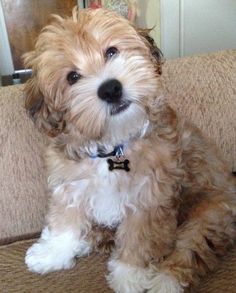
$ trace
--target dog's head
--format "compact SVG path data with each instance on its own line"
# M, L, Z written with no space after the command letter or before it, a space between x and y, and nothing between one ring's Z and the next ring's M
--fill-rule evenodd
M49 135L54 137L62 133L72 131L88 139L98 140L105 136L122 136L122 132L132 133L142 126L146 117L146 107L147 99L155 96L158 84L158 77L161 71L161 53L152 40L148 35L148 31L135 29L128 21L115 13L101 9L78 11L74 9L72 18L65 19L58 16L53 16L51 23L43 29L37 40L35 50L25 55L25 65L33 69L32 77L27 83L25 88L26 94L26 107L40 129L44 130Z

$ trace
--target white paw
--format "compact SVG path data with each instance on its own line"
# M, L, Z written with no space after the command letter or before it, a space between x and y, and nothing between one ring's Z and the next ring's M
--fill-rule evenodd
M28 249L25 257L25 261L30 271L42 274L63 269L68 269L73 267L75 263L75 256L79 256L87 254L90 252L90 246L86 241L77 239L72 232L67 232L59 235L55 235L48 230L48 228L45 228L42 233L40 238L37 243L33 245Z
M27 264L29 270L36 273L44 274L53 271L64 269L68 269L74 266L75 262L73 257L70 257L62 255L58 255L53 249L47 242L38 242L40 243L36 243L30 247L27 251L25 259L25 263Z
M150 289L146 292L151 293L183 293L184 291L184 289L183 288L175 278L164 273L160 273L156 272L156 275L152 280L150 284Z
M134 267L128 264L123 263L117 260L110 260L108 263L108 269L111 273L107 276L107 280L110 287L112 289L117 293L142 293L148 288L150 288L150 281L153 276L152 271L144 268Z

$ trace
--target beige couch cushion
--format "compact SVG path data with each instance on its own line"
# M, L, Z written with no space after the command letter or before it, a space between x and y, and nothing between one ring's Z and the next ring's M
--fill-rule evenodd
M46 207L46 195L44 181L43 162L42 158L43 138L41 134L35 129L33 124L25 112L22 90L22 86L0 87L0 182L1 186L0 191L0 243L6 242L10 238L14 238L22 235L35 233L41 229L43 223L43 219Z
M76 266L72 269L55 272L45 275L34 274L28 271L24 262L25 252L29 246L34 242L30 241L21 241L5 246L0 247L0 292L7 293L17 293L15 292L24 293L67 293L112 293L106 283L105 276L108 273L106 268L107 256L96 254L95 253L87 257L77 259ZM236 293L236 249L234 249L219 264L216 270L202 279L198 287L194 288L190 293Z
M231 170L236 171L236 49L214 53L172 60L166 63L163 69L163 74L161 79L164 89L164 95L167 96L171 105L195 123L205 134L213 139L222 150Z
M43 152L44 138L34 127L32 121L25 115L22 86L0 87L0 181L1 185L0 194L0 242L6 242L11 238L27 235L40 231L43 224L47 201L43 164ZM236 49L217 53L191 57L168 61L164 66L161 79L164 89L164 95L168 96L171 104L194 122L219 145L228 161L230 170L236 167L235 129L236 109Z

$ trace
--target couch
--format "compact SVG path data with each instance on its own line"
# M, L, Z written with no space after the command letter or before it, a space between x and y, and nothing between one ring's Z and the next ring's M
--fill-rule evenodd
M92 292L111 292L105 281L107 256L92 253L89 257L78 260L76 266L70 270L52 273L44 276L38 275L28 272L24 262L25 252L38 236L43 226L45 213L47 209L47 195L46 180L43 169L43 150L47 143L47 139L35 129L34 125L25 112L24 105L23 84L0 88L0 236L0 292L6 293L13 292ZM166 96L173 107L194 122L209 137L215 141L224 156L230 171L236 171L236 50L229 50L220 52L165 61L163 68L163 73L160 79L160 95ZM204 278L197 287L193 288L192 292L207 293L236 292L236 248L233 248L226 257L221 260L218 267Z

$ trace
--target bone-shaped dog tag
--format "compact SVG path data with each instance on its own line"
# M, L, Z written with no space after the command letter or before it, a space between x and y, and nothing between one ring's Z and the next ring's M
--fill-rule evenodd
M107 160L108 164L109 167L107 168L111 171L115 170L116 169L121 170L125 170L127 172L131 171L130 170L129 165L130 161L127 159L126 159L123 161L113 161L112 159L109 159Z

